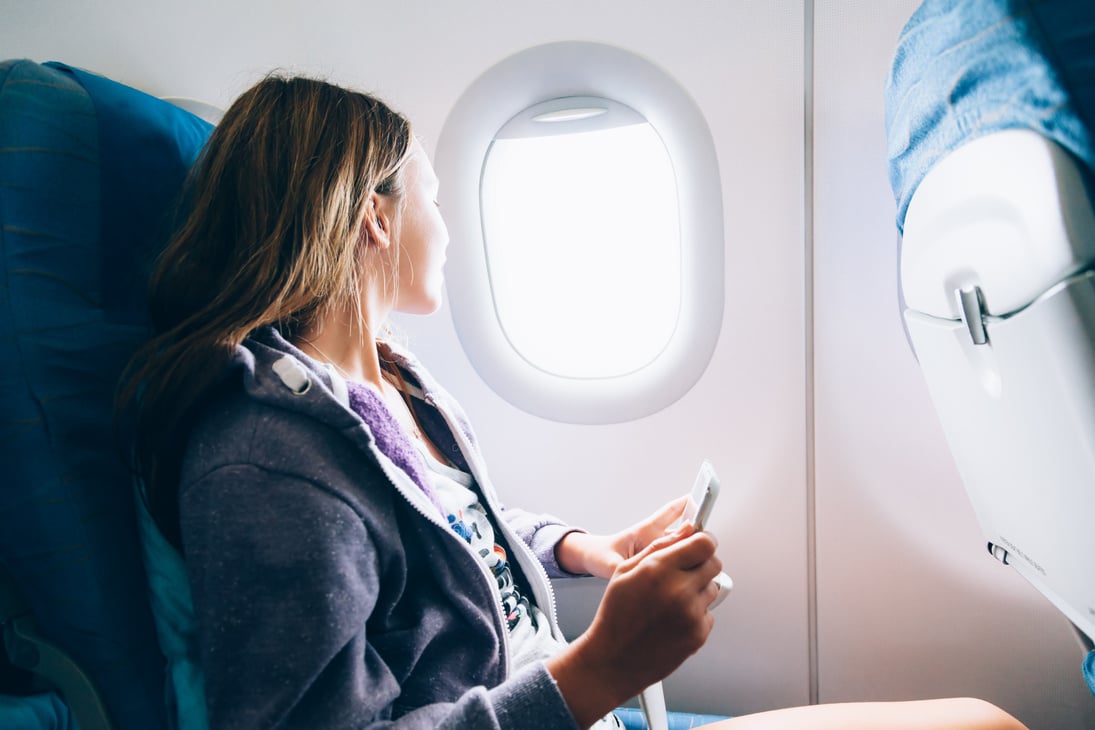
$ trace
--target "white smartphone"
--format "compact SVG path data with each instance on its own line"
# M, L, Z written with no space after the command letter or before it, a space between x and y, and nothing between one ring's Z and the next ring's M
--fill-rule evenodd
M690 521L697 531L702 531L705 527L721 488L716 472L709 461L704 460L701 465L679 524ZM712 610L722 603L733 588L733 581L729 575L722 571L713 581L718 587L717 596L707 610Z
M688 522L692 523L697 532L704 530L712 509L720 491L720 483L713 467L709 461L704 460L701 464L686 506L681 518L680 524Z

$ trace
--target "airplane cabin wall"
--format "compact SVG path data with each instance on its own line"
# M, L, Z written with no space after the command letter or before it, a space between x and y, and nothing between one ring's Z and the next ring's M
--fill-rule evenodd
M726 302L719 344L703 377L680 401L649 417L623 424L586 426L552 422L524 413L497 396L478 376L461 350L446 303L432 318L400 317L397 324L423 360L469 410L496 483L509 504L552 512L597 532L618 530L688 489L701 457L713 460L725 488L711 525L736 590L720 608L710 642L665 682L670 708L735 714L820 700L901 699L968 694L990 699L1039 729L1095 726L1095 704L1079 680L1079 654L1061 617L1015 574L989 559L900 326L896 300L896 237L885 171L882 84L898 31L916 3L906 0L774 0L763 2L655 2L651 0L559 0L549 5L465 0L461 2L218 2L3 0L0 56L67 61L162 96L190 96L222 107L272 67L316 75L376 93L409 116L431 155L449 111L461 93L490 66L530 46L561 40L597 41L628 49L658 64L694 98L712 130L721 173L726 237ZM579 632L592 615L603 586L592 579L557 584L567 631Z

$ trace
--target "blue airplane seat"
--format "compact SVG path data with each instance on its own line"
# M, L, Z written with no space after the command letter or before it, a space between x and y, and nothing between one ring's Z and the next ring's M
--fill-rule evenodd
M83 729L152 730L165 727L164 661L156 640L138 542L131 478L124 465L113 424L113 395L119 373L148 332L145 311L145 276L166 235L178 190L212 127L188 112L120 84L61 64L11 60L0 65L0 401L0 598L0 620L8 663L35 676L32 687L56 690ZM16 700L8 686L0 685L0 728L15 725L5 714ZM61 718L41 727L68 727Z

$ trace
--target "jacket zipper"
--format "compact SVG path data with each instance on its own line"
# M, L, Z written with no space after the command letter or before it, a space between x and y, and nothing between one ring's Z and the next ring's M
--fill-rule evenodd
M421 493L420 488L374 445L370 445L378 462L395 489L412 507L429 522L442 530L450 539L454 540L475 565L480 574L489 584L488 594L494 596L497 581L489 572L484 563L471 553L466 542L447 525L432 504L428 508L415 497L407 494L409 487L400 483L405 480L411 482L416 493ZM500 601L491 600L492 610L501 639L504 676L509 676L510 668L510 654L508 625L503 615ZM397 474L390 473L389 468Z
M413 480L376 446L376 442L370 439L369 448L384 474L395 489L417 512L448 535L448 539L454 540L475 565L480 574L487 582L489 596L495 596L497 581L482 561L470 551L467 543L451 529L433 505L426 508L415 495L422 495L422 490ZM504 678L510 675L510 655L508 623L503 613L500 600L491 600L492 611L501 641L501 656ZM349 410L349 401L345 379L329 364L327 370L335 400L343 407ZM441 413L453 434L460 442L471 465L477 456L461 430L455 427L446 410L437 406L430 396L425 398ZM560 636L555 618L554 595L542 565L533 556L533 560L543 576L549 592L551 610L550 617L555 635ZM518 543L528 551L521 540L515 540L503 520L497 520L511 544ZM288 386L281 374L277 373L279 378ZM490 501L485 488L482 494ZM400 482L411 482L409 487ZM495 504L490 507L496 512ZM473 468L473 476L478 477Z
M454 423L446 408L439 406L431 394L424 394L426 402L433 406L442 415L468 461L468 465L492 513L496 518L495 522L515 551L515 556L522 568L530 579L529 584L533 591L537 604L549 618L553 636L563 639L558 623L556 601L554 590L544 567L521 538L515 534L505 519L501 517L501 512L495 498L495 491L479 462L479 455L458 424ZM541 578L539 587L536 582L531 580L530 569Z
M433 396L423 390L423 399L441 414L467 461L472 475L478 484L499 529L505 536L509 545L515 550L515 557L527 576L537 604L543 612L545 604L552 635L558 639L565 640L558 623L555 593L546 570L522 539L514 533L505 519L501 518L493 487L485 476L485 470L480 463L478 452L445 407L440 406ZM438 527L460 546L476 565L479 572L487 581L490 595L494 596L497 580L488 571L486 565L468 550L467 543L447 525L431 503L429 509L407 491L413 487L415 494L421 494L421 489L372 442L370 448L389 481L400 495L426 520ZM492 601L493 613L501 638L504 677L510 674L510 654L508 622L502 612L501 601ZM341 375L329 370L332 381L340 379ZM531 579L530 571L538 576L540 585ZM402 480L411 482L411 487L401 485Z

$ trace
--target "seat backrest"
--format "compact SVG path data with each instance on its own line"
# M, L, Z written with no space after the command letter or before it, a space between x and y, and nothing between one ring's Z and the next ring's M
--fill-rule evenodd
M1095 217L1080 164L1059 145L1030 130L1014 129L983 136L956 149L929 171L914 193L905 220L901 267L908 331L950 448L994 556L1023 575L1088 637L1095 637L1095 532L1090 523L1095 510Z
M140 730L164 727L164 660L157 647L138 544L131 482L114 435L112 402L118 376L128 359L147 336L145 285L150 263L165 241L181 184L212 127L188 112L115 82L61 65L18 60L0 63L0 399L0 465L0 561L25 599L43 636L82 667L101 697L113 728Z

